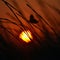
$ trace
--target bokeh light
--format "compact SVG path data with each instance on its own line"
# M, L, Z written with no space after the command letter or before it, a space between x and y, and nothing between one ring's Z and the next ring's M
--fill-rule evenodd
M20 38L27 43L31 42L31 39L33 39L31 32L28 30L26 31L22 31L20 35L19 34L19 38Z

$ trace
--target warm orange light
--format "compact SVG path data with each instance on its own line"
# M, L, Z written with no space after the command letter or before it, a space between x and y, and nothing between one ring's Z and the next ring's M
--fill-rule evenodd
M19 38L20 38L27 43L32 41L29 39L33 39L33 38L30 31L28 29L27 31L23 31L19 36Z

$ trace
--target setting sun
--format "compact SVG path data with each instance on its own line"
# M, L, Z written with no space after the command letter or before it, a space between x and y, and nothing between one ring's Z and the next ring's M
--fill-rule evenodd
M23 31L19 36L19 38L20 38L27 43L31 42L30 38L31 39L33 39L33 38L30 31L28 29L27 31Z

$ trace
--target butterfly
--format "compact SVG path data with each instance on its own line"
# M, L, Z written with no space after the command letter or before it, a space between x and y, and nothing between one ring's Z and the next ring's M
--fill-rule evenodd
M33 15L30 15L30 22L33 23L38 23L38 22L34 17Z

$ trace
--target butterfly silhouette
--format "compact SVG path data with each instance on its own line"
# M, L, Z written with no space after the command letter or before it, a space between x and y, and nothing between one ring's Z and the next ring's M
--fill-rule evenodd
M33 23L38 23L38 22L34 17L33 15L30 15L30 22Z

